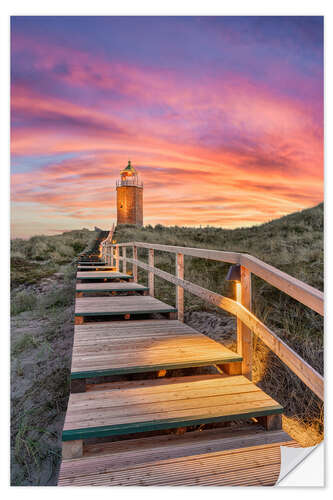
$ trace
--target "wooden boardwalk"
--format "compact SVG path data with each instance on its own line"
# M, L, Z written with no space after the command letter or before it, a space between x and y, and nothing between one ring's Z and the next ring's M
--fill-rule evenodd
M63 451L58 485L274 485L280 470L280 445L297 446L281 428L282 406L242 374L242 356L195 330L177 319L178 309L151 296L152 283L147 287L132 280L137 276L114 270L114 266L104 266L85 260L80 263L77 274L74 337L71 372L71 389L62 437ZM212 368L202 372L203 366Z

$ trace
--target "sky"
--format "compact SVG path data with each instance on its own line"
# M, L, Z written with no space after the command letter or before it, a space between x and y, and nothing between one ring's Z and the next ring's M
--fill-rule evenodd
M323 199L323 17L318 17L49 17L11 17L11 203L12 237L29 237L36 234L53 234L83 227L108 229L116 219L116 180L130 158L144 184L144 224L234 227L244 227L262 223L317 204Z

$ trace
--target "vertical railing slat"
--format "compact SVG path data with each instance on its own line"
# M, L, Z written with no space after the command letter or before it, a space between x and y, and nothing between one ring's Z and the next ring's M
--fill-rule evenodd
M116 267L116 272L119 272L119 246L118 243L115 247L115 251Z
M137 282L138 280L138 268L137 264L133 264L133 276L134 282ZM135 246L133 246L133 259L137 260L137 247Z
M178 286L176 288L176 305L178 312L178 320L183 322L184 320L184 290L182 287ZM176 256L176 277L182 279L184 279L184 255L181 253L177 253Z
M123 246L122 249L122 258L123 256L122 272L125 273L127 272L127 268L126 255L126 246Z
M237 317L237 352L242 355L243 359L242 364L242 374L252 381L252 364L253 350L252 331ZM237 289L236 300L249 310L251 311L252 304L251 295L251 272L245 267L241 265L241 282L236 284Z
M152 272L148 272L148 279L149 295L153 297L154 297L154 273ZM149 249L148 260L148 265L152 267L154 267L154 249Z

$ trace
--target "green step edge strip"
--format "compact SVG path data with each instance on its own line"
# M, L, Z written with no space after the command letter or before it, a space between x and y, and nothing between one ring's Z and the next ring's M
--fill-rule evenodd
M257 417L283 413L283 407L279 405L266 407L256 410L252 410L239 414L229 413L231 414L220 416L199 416L193 419L193 417L185 418L175 418L153 421L103 426L68 430L62 431L62 441L67 441L91 438L96 437L104 437L114 435L129 434L133 433L167 429L172 428L185 426L198 425L208 423L221 422L236 419L247 419L253 417Z
M126 368L127 367L120 368L97 370L74 372L72 372L70 376L71 380L96 377L100 376L115 375L135 373L154 371L157 371L163 369L174 369L187 368L199 366L208 366L216 364L222 365L223 364L242 361L242 357L233 358L213 359L206 361L194 361L174 363L166 363L158 365L158 364L142 366L137 366Z
M138 292L143 291L147 291L150 289L147 287L143 287L141 288L125 288L127 289L122 288L102 289L89 289L79 288L81 289L76 288L76 292L111 292L115 291L124 292L133 291ZM77 286L81 287L80 286L79 283Z
M89 312L75 313L75 316L102 316L115 315L136 314L145 314L162 313L177 312L177 309L171 308L167 309L151 310L137 311L133 310L110 312Z

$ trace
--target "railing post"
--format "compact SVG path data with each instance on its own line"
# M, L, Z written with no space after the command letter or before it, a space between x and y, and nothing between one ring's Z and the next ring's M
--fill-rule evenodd
M109 244L108 244L106 248L107 249L106 256L106 263L109 267L111 264L111 248Z
M176 288L176 305L178 313L178 320L183 322L184 320L184 290L182 287L178 286ZM177 253L176 256L176 277L182 279L184 279L184 255L181 253Z
M154 273L149 271L148 274L148 279L149 295L153 297L154 297ZM154 267L154 249L149 249L148 260L148 265L152 267Z
M138 280L138 268L137 264L133 264L133 278L134 282L137 282ZM137 260L137 247L135 246L133 246L133 259Z
M237 352L243 357L242 366L242 374L252 381L252 361L253 353L252 332L241 320L237 318ZM245 267L241 265L241 281L236 284L236 300L242 304L246 308L251 311L252 304L251 303L251 272Z
M123 259L122 270L123 273L126 273L127 269L126 254L126 246L123 246L122 249L122 255Z
M116 272L119 272L119 246L118 243L115 247L115 251L116 265Z
M110 266L113 267L114 267L114 246L112 245L110 245Z

